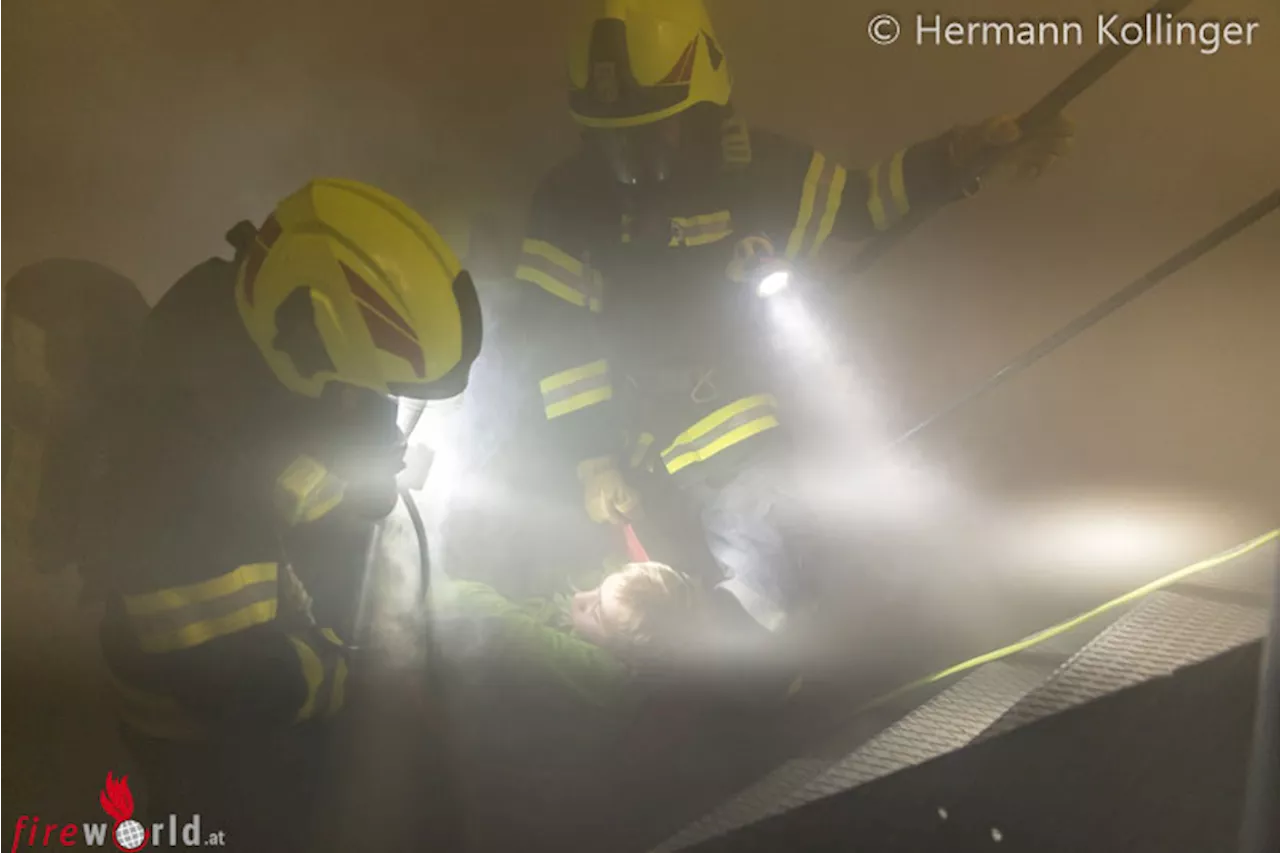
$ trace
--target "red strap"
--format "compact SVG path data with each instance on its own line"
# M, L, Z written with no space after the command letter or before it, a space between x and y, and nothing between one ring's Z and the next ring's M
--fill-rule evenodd
M623 530L625 539L628 558L631 562L649 562L649 556L640 541L632 525L628 523L623 526Z

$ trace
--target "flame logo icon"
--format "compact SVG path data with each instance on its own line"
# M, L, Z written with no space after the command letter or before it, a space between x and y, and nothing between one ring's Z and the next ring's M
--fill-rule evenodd
M110 770L107 775L104 788L100 793L99 801L105 812L116 821L113 830L113 840L117 848L122 851L136 851L146 846L148 842L148 832L139 821L132 819L134 808L133 797L127 783L127 775L115 780Z

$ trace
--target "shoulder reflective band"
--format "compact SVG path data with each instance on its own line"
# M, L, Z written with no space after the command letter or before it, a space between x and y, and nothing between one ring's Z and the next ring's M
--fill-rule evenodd
M776 399L771 395L756 395L741 399L717 410L681 434L661 454L665 468L671 475L694 463L706 460L723 450L761 432L778 426Z
M554 374L541 380L540 387L546 416L548 420L612 399L612 389L607 360L599 360L594 362Z
M340 639L331 629L323 629L321 639L327 642L317 642L314 646L303 637L290 634L289 639L297 653L307 688L307 698L295 717L295 722L331 715L341 709L343 705L347 667Z
M222 636L242 631L273 620L277 611L277 563L258 563L241 566L233 571L204 582L137 595L123 595L123 602L141 649L146 652L159 653L194 647Z
M909 211L903 168L905 148L894 154L886 167L883 161L876 163L868 172L869 189L867 203L870 216L876 231L885 231L906 216ZM886 208L884 197L886 189L891 201L891 206Z
M815 258L830 233L840 206L847 175L846 170L837 164L829 161L819 152L815 151L812 156L802 189L801 200L797 218L786 247L786 257L790 260L798 259L807 248L808 257Z
M171 696L142 690L125 683L108 670L108 676L112 686L116 709L124 723L142 734L165 740L191 740L206 737L209 733L206 727Z
M691 217L672 217L672 224L669 247L686 246L692 247L709 244L720 240L733 233L730 212L724 210L708 214Z
M290 525L315 521L325 515L341 503L345 490L344 482L330 473L327 468L313 458L304 455L296 458L277 479L275 496L277 509L285 522Z
M585 266L582 262L549 243L541 240L525 239L516 273L518 279L530 282L567 301L595 312L601 311L603 287L599 273Z

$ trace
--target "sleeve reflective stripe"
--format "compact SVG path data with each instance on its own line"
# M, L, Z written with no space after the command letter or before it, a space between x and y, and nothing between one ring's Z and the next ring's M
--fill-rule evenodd
M691 217L672 217L673 227L668 246L675 247L682 245L691 247L709 244L722 239L733 233L730 211L723 211Z
M799 211L786 247L786 257L790 260L797 260L806 250L810 258L816 257L831 231L840 206L844 187L847 180L847 171L841 166L828 160L819 152L815 151L812 156L803 186Z
M323 629L322 634L331 646L322 646L318 651L302 637L295 635L288 636L297 653L307 687L307 698L295 717L295 722L324 716L337 712L343 706L347 668L346 662L341 650L341 642L331 629Z
M277 563L259 563L241 566L233 571L204 582L137 595L123 595L123 602L141 649L151 654L194 647L222 636L242 631L273 620L277 612Z
M884 201L882 184L885 179L883 161L877 163L868 171L869 190L867 203L872 222L877 231L883 231L896 224L910 211L906 192L903 167L905 148L895 153L889 162L887 179L891 208L887 209Z
M599 360L594 362L557 373L541 380L540 385L546 416L548 420L612 399L612 389L607 360Z
M516 274L518 279L534 283L551 293L574 304L598 313L601 309L602 283L598 272L587 267L578 259L573 257L546 241L525 238Z
M276 480L276 500L277 508L285 522L290 525L314 521L322 517L341 503L345 490L345 483L330 473L326 467L311 457L299 455Z
M671 475L694 463L706 460L723 450L761 432L778 426L776 399L771 395L757 395L741 399L719 409L701 420L676 438L661 454L665 468Z

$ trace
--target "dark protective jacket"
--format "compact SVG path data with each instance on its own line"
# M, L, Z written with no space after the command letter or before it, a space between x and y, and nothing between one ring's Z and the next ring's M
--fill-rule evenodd
M864 171L849 171L814 149L770 133L750 131L732 119L724 125L720 166L702 182L673 185L639 209L584 151L546 175L535 195L516 278L538 287L528 299L525 322L538 329L537 379L546 419L546 445L570 461L623 453L651 453L651 461L680 478L704 476L732 468L781 431L777 398L770 393L774 368L764 304L751 285L732 280L727 273L738 245L750 237L766 239L778 257L800 267L816 258L829 237L858 241L894 226L913 206L939 204L961 195L949 157L948 135L904 149Z
M146 320L112 455L114 522L102 556L108 594L102 633L105 658L119 690L125 722L147 735L176 738L250 734L322 717L341 706L346 666L338 635L309 618L310 604L288 562L288 543L302 525L320 519L349 499L336 463L337 449L395 438L394 406L359 408L356 415L289 392L277 382L239 320L234 298L236 263L213 258L192 270L168 291Z

